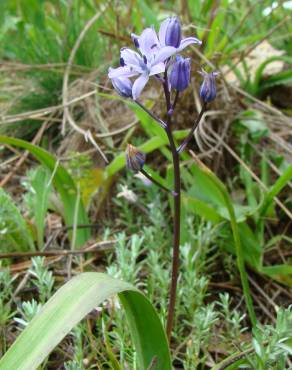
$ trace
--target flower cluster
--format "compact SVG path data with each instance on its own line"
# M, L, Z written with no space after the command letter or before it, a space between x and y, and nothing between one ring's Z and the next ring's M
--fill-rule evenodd
M135 100L137 100L148 81L151 76L155 76L156 78L163 79L160 74L164 73L170 67L170 72L168 79L169 87L182 92L188 85L190 81L190 59L185 59L178 54L188 46L192 44L201 44L201 41L194 37L189 37L182 39L181 32L181 25L178 17L171 17L162 22L157 36L154 27L146 28L139 37L132 33L132 39L135 46L138 50L138 52L126 47L122 48L120 54L120 67L114 69L110 67L108 75L116 91L123 97L131 97ZM136 77L134 84L129 78ZM176 59L171 58L176 55Z

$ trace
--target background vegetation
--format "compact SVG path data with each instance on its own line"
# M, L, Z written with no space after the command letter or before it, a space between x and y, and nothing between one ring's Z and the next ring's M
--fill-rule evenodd
M108 66L117 66L120 47L131 44L130 32L140 33L145 26L156 25L169 15L178 15L184 25L184 34L196 34L204 42L201 48L189 48L192 59L192 85L183 95L175 118L175 137L178 143L185 137L200 108L198 94L201 78L197 72L201 67L219 70L218 95L197 131L189 150L182 155L183 211L180 273L175 328L170 348L174 369L246 368L253 369L292 369L292 316L290 307L292 294L291 237L291 202L292 168L291 164L292 60L292 1L185 0L169 1L25 0L2 0L0 4L0 167L0 351L1 357L54 292L70 278L83 272L105 272L139 288L154 305L163 324L167 313L171 254L171 196L125 170L124 150L129 141L147 153L147 170L165 186L171 187L173 172L168 162L170 152L160 128L141 110L116 96L107 77ZM73 329L43 363L42 369L138 369L137 358L119 301L113 297L94 309ZM254 326L245 304L237 266L238 248L234 232L238 232L257 320ZM154 83L148 87L143 97L144 104L163 115L163 99ZM216 180L206 170L202 163L217 175Z

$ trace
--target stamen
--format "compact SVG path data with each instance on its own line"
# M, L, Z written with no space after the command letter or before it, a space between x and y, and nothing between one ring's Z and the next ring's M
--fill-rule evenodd
M146 65L147 63L147 59L145 55L143 55L143 60Z
M120 59L120 66L123 67L125 66L125 62L123 58L121 56Z

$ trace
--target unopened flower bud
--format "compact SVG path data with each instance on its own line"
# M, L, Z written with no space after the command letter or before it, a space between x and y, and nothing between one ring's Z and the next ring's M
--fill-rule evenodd
M184 58L178 55L176 58L176 62L173 64L172 69L170 76L170 82L171 88L173 88L180 92L186 89L188 86L190 82L190 58L188 58L184 59Z
M200 88L200 96L204 103L208 103L214 100L216 97L217 92L215 79L219 72L215 72L207 73L203 71L199 74L203 75L204 79L202 84Z
M112 84L117 93L121 96L127 98L132 97L132 83L130 79L126 77L116 77L111 79Z
M137 148L134 146L130 144L127 145L126 154L126 162L127 168L133 171L134 172L139 172L143 167L146 159L146 155Z
M180 46L181 40L181 25L178 17L171 17L167 19L166 29L165 36L165 45L167 46L171 46L177 48Z

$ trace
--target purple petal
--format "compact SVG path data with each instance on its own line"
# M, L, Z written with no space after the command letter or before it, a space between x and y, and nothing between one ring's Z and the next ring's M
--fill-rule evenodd
M152 67L151 67L149 75L150 76L157 74L162 73L165 71L165 64L161 62L157 64Z
M136 48L139 48L139 36L133 33L131 33L131 38Z
M133 85L132 91L133 99L136 100L140 95L142 91L149 79L149 75L147 74L142 74L141 76L137 78Z
M179 52L188 46L195 43L196 44L202 45L201 44L203 43L200 40L194 37L188 37L184 39L183 39L180 44L180 45L177 50Z
M167 59L173 55L177 52L177 49L173 47L169 46L164 46L166 47L162 47L156 54L153 62L152 65L157 64L161 62L163 62Z
M140 55L136 52L128 48L122 48L120 54L122 59L126 66L130 66L133 67L134 70L140 73L144 70L140 67L144 65L143 60Z
M162 47L166 46L165 45L165 40L167 28L169 24L170 20L170 18L168 18L162 22L160 26L159 33L159 40Z
M141 50L142 54L148 57L154 52L159 49L160 45L160 44L155 31L154 28L146 28L142 33L138 40L139 42L140 52Z
M109 78L126 77L132 77L137 75L139 73L131 68L126 66L124 67L120 67L113 69L115 68L109 68L108 75Z
M127 98L132 97L132 85L133 85L130 79L126 77L119 77L115 78L112 78L111 81L114 88L117 92L120 95Z

